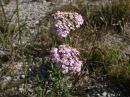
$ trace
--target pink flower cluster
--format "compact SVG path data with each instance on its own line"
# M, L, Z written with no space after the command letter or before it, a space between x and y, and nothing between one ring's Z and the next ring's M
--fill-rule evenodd
M75 74L80 72L81 70L82 61L79 60L78 55L79 57L79 52L74 48L71 47L67 45L61 45L57 48L52 48L50 52L52 57L52 61L57 64L57 67L61 69L63 73L70 73Z
M68 33L69 35L70 30L75 30L75 29L80 27L83 23L84 22L83 17L79 14L75 12L65 12L57 11L57 13L53 14L53 15L55 22L55 26L56 34L61 37L67 37Z

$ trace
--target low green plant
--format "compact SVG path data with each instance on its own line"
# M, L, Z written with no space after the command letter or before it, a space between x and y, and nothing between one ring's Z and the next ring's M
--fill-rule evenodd
M119 46L114 46L116 47L112 47L111 50L110 48L106 55L106 59L109 65L108 66L108 70L107 68L108 75L109 75L116 78L126 78L127 80L128 76L128 60L125 59L122 52L121 51Z

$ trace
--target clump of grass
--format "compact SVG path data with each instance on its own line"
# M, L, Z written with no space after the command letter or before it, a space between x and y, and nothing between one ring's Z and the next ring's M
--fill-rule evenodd
M84 6L81 10L81 12L85 18L87 24L90 25L97 30L99 30L104 29L102 28L109 29L107 28L113 29L118 32L120 32L124 30L124 27L126 22L128 18L129 5L129 1L127 0L111 0L113 1L106 2L102 4L101 4L98 6L94 6L93 8L86 6Z
M104 55L101 49L96 47L94 47L93 49L92 47L89 57L90 55L89 61L96 62L103 62L104 58Z
M125 59L122 52L121 52L119 47L114 47L110 49L109 50L106 55L106 59L109 65L108 66L108 70L107 68L108 75L109 75L115 78L126 78L127 80L128 76L128 72L129 74L128 69L128 60Z
M105 74L109 76L110 78L123 79L128 79L129 75L129 63L128 61L130 60L126 59L126 58L122 52L120 47L118 46L114 46L116 47L110 47L104 50L104 48L94 47L87 53L83 52L83 59L86 58L87 66L88 64L87 68L88 68L90 73L94 73L94 71L97 76L98 74L98 72L101 71L103 75ZM84 66L83 68L85 68Z

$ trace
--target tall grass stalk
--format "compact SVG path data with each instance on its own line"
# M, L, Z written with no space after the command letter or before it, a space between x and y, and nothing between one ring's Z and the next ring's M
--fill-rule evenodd
M2 0L0 0L0 6L2 10L2 12L4 16L4 26L7 21L6 13L5 12L4 7L2 3Z
M19 0L16 0L16 9L17 23L18 28L19 40L18 38L19 48L21 53L23 65L25 78L25 83L24 87L26 91L26 89L27 77L26 79L27 71L26 64L24 58L24 53L23 48L24 50L22 42L23 41L22 38L22 30L20 25L20 21L19 10Z

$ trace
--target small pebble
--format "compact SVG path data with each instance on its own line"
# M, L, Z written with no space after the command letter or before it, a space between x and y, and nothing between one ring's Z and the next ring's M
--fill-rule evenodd
M12 78L9 76L8 75L5 79L7 80L5 81L10 81Z
M24 88L19 88L19 90L21 93L25 91Z
M21 75L21 79L22 77L24 80L25 76L26 75Z

